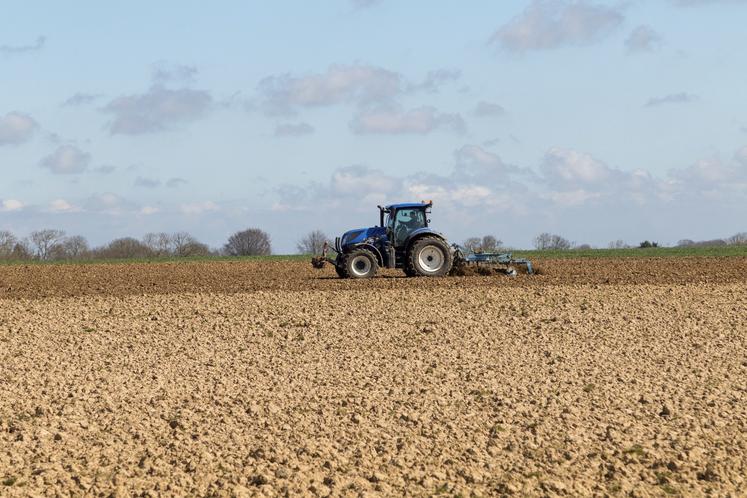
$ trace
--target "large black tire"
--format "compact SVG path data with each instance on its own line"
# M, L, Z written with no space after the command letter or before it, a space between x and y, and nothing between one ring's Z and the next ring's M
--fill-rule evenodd
M425 237L416 241L410 249L407 259L407 266L404 272L408 275L435 277L439 277L448 274L452 266L452 254L450 249L446 242L439 238L433 237Z
M347 278L347 276L344 271L344 269L340 266L335 265L335 270L339 278Z
M343 255L342 265L339 267L345 278L371 278L378 272L378 264L376 256L370 251L366 249L356 249Z

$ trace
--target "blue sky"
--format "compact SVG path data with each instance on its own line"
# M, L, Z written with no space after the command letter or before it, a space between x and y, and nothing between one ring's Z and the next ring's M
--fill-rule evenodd
M201 2L7 2L0 23L0 226L21 236L48 226L84 235L95 245L125 235L140 237L148 231L187 231L213 246L220 246L233 231L257 226L271 233L275 252L292 252L299 237L313 228L335 235L346 229L376 223L378 203L433 199L433 224L455 240L491 233L514 247L529 247L535 234L550 230L579 243L605 246L610 241L709 239L747 231L747 1L735 0L395 2L391 0L333 0L322 2L221 2L219 7Z

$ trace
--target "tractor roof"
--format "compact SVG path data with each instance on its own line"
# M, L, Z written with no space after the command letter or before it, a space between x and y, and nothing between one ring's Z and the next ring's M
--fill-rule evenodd
M415 203L403 203L393 204L385 206L385 209L390 210L408 209L428 207L432 206L432 202L419 202Z

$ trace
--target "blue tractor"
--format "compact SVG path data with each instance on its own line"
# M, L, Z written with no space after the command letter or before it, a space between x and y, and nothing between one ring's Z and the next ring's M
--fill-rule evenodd
M484 267L505 266L508 274L517 274L509 264L524 264L528 273L532 273L532 264L525 260L514 260L510 254L495 254L489 253L469 254L467 250L455 244L450 246L445 236L430 227L429 213L433 204L429 202L392 204L387 206L379 206L380 221L379 226L350 230L335 239L333 251L337 254L334 258L328 256L331 247L325 242L322 255L311 260L314 267L321 268L328 262L333 264L338 275L343 278L369 278L374 276L380 268L402 268L407 276L421 276L436 277L448 275L453 268L471 264L480 265Z

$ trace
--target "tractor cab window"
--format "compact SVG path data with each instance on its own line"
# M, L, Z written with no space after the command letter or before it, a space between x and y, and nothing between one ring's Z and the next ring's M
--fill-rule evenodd
M426 226L425 214L423 210L419 209L401 209L396 212L396 217L393 221L391 215L390 216L389 223L393 225L394 238L395 246L402 246L411 232L419 228L422 228Z

